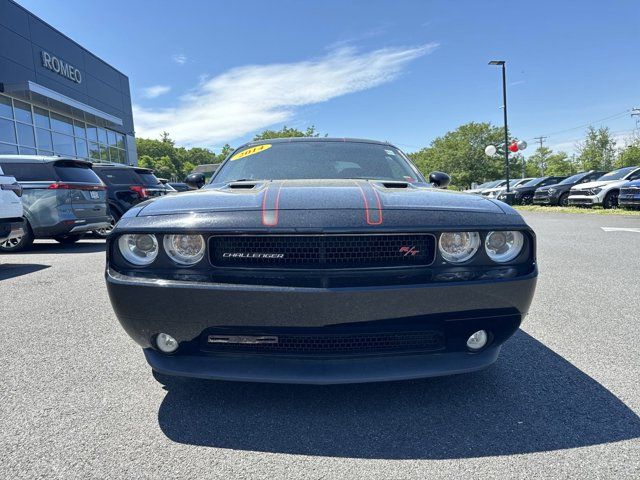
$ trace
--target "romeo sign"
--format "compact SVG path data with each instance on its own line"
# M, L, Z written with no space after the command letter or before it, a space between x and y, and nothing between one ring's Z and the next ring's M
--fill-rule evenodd
M61 60L57 57L45 51L41 52L42 65L46 68L66 78L79 84L82 82L82 76L80 70L72 65Z

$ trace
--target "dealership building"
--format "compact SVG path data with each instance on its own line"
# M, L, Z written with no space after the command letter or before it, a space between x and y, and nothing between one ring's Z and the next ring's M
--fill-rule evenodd
M11 0L0 0L0 154L33 154L69 156L82 159L108 161L136 165L137 161L129 84L128 77Z

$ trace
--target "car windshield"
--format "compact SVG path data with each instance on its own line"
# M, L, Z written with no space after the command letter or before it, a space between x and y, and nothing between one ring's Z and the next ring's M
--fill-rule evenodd
M559 185L572 184L576 183L588 174L584 173L578 173L563 180L563 181L559 182Z
M531 180L521 185L518 186L520 187L530 187L535 186L543 181L545 177L540 177L532 179Z
M633 167L628 167L615 170L604 175L599 178L598 181L603 180L601 181L616 180L623 179L627 175L639 167L635 166Z
M477 186L476 189L487 189L492 188L496 186L500 183L500 180L493 180L495 181L486 182L482 184Z
M315 141L299 141L297 142L265 144L242 147L226 161L213 178L212 183L224 183L241 180L294 179L370 179L415 182L424 180L412 167L399 150L388 145L361 142Z

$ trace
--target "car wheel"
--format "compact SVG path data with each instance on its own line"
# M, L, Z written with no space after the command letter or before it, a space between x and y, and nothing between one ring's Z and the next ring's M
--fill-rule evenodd
M607 193L603 202L603 208L608 209L617 208L618 206L618 198L619 192L616 190L614 190L608 193Z
M30 248L34 241L34 236L31 228L28 222L25 220L25 235L15 238L7 240L0 242L0 252L7 253L24 251Z
M107 227L92 231L94 235L99 238L104 239L110 234L118 220L115 215L111 215L110 218L109 226Z
M533 196L529 195L522 197L522 205L531 205L533 202Z
M71 244L75 243L81 239L84 235L82 234L75 234L73 235L65 235L57 236L53 237L56 241L62 244Z
M558 205L563 207L567 207L568 206L568 202L569 192L564 192L560 197L558 201Z

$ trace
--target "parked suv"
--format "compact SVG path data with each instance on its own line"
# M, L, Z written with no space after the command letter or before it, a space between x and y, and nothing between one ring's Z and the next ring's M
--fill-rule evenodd
M595 181L575 186L571 188L568 200L569 205L574 205L588 207L596 205L602 205L605 209L617 207L620 187L629 181L640 179L640 167L638 166L619 168L602 176Z
M52 238L61 243L75 243L87 232L108 226L106 198L106 187L92 169L90 162L62 157L27 156L15 155L0 155L0 166L5 173L14 177L23 189L22 199L24 208L24 235L16 239L0 243L0 251L9 252L24 250L30 247L35 238Z
M168 190L159 180L150 169L135 167L112 163L97 163L93 165L93 169L107 187L107 197L109 220L109 225L105 228L94 231L96 235L103 238L107 236L115 224L126 211L135 205L147 199L165 195Z
M556 184L566 178L565 176L548 176L546 177L540 177L532 179L528 182L518 186L509 193L511 200L510 204L517 205L528 205L532 203L535 191L539 188L542 187ZM506 191L498 196L498 200L504 201L508 200Z
M624 208L640 208L640 180L635 180L625 184L621 187L619 197L618 196L619 205Z
M0 165L0 243L9 242L24 235L23 224L23 209L21 200L22 192L22 188L16 181L14 177L4 175L2 167Z
M607 172L590 170L592 171L581 172L567 178L556 184L538 188L535 192L533 199L533 204L560 206L567 206L569 194L572 187L579 184L591 182L599 178Z

